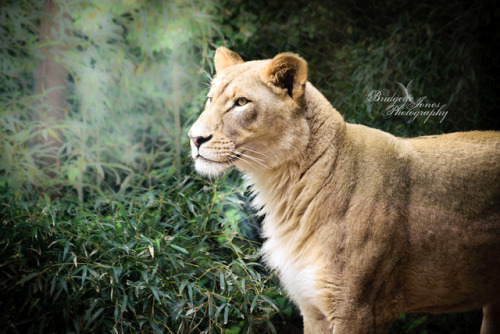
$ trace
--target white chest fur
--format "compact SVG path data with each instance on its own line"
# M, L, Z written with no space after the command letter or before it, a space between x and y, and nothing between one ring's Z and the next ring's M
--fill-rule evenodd
M261 209L260 213L266 215L263 224L263 235L266 239L262 249L265 261L269 267L277 271L281 282L288 294L301 308L311 306L319 309L318 298L320 294L318 287L318 278L321 274L324 262L319 258L318 249L312 250L312 247L304 248L304 239L300 237L301 232L296 223L297 229L289 227L294 225L293 219L286 222L279 209L282 205L283 195L274 193L271 189L278 189L280 186L269 187L269 179L274 181L273 176L266 178L255 174L253 182L258 193L254 200L254 206ZM289 185L294 183L285 176L280 179ZM288 203L290 207L295 203Z
M317 304L317 299L319 292L317 286L317 278L319 266L316 263L317 259L312 258L306 254L300 253L294 256L296 252L292 241L281 238L271 236L265 243L263 247L263 251L267 264L278 272L281 282L289 295L294 301L301 305L313 305Z

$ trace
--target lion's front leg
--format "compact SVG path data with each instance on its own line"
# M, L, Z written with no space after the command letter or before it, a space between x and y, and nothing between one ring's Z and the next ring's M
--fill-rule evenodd
M483 317L480 334L489 334L500 333L500 303L494 303L496 304L491 304L483 307Z
M331 334L332 332L332 328L330 325L329 321L325 318L308 318L304 316L303 318L304 324L304 333L307 334Z
M395 320L396 316L389 313L381 307L382 305L352 305L350 304L345 307L339 307L340 311L330 317L334 319L333 322L333 334L386 334L390 327L391 323Z
M354 319L336 319L334 322L334 328L333 333L336 334L386 334L388 331L391 323L390 322L382 324L375 324L373 319L363 319L358 318Z
M331 334L333 329L332 324L328 320L326 316L317 309L313 307L300 306L301 312L303 317L304 329L304 334Z
M390 321L381 323L382 322L375 323L375 319L371 318L365 318L363 319L357 318L355 319L336 319L334 322L334 334L386 334L390 327L391 323Z

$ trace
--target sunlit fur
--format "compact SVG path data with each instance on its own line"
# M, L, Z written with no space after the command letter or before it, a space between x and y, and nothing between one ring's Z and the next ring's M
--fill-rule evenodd
M375 129L346 123L320 92L307 82L307 63L294 54L281 54L270 60L245 62L231 50L218 48L215 60L217 73L208 95L212 99L190 131L190 136L212 138L198 147L192 145L196 170L202 174L215 175L234 165L241 171L255 193L254 207L265 217L262 228L266 241L263 248L266 263L277 271L290 296L301 308L306 333L384 333L401 312L456 312L485 307L482 333L499 333L500 265L500 138L499 132L471 132L403 139ZM233 109L235 100L242 95L251 102Z

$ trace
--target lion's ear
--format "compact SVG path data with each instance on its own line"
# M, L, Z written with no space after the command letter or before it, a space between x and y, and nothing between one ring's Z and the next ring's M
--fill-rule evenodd
M214 59L215 67L217 73L218 73L226 68L234 65L239 64L244 62L242 58L236 53L222 46L217 48Z
M295 100L302 96L304 90L304 86L307 82L308 72L307 62L299 56L292 53L282 53L275 56L264 70L263 74L265 79L274 85L287 90L288 94Z

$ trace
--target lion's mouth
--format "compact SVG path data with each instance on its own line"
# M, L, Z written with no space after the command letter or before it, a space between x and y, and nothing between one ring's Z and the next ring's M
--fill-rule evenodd
M200 154L198 154L198 156L194 159L199 159L205 162L219 164L223 165L227 165L231 164L237 160L238 159L239 159L242 154L240 153L238 154L232 155L225 157L225 161L218 161L207 158Z

